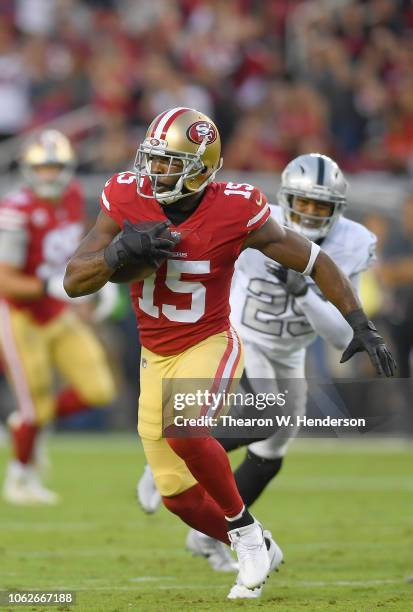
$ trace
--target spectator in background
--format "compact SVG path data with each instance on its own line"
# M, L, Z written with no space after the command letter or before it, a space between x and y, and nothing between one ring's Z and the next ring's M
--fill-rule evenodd
M0 18L0 140L6 139L23 130L28 126L32 113L29 94L29 78L17 36L13 29L5 19Z
M413 92L411 67L413 63L413 10L410 2L386 0L352 0L330 3L319 0L229 0L225 2L214 0L58 0L18 0L0 25L0 138L5 138L89 104L105 135L105 122L111 123L109 141L122 142L125 131L139 129L164 106L186 105L202 109L220 124L227 168L254 169L258 161L246 160L240 146L243 131L249 132L254 121L258 127L255 139L261 145L258 170L278 170L299 153L315 150L335 156L346 171L383 170L401 174L413 173ZM104 155L97 155L93 164L82 164L95 170ZM97 140L92 133L90 150Z

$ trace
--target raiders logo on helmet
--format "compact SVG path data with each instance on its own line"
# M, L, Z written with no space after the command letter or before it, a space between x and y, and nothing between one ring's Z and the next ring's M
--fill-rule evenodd
M187 136L190 140L196 144L201 144L206 137L208 137L207 144L209 144L215 141L217 137L217 131L214 125L206 121L197 121L190 126L187 131Z

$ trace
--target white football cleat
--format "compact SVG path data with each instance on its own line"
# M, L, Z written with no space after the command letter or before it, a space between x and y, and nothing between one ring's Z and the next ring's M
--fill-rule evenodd
M57 494L43 486L38 475L32 466L26 466L17 461L13 461L8 465L5 481L3 487L3 498L10 503L21 505L33 505L37 504L54 505L60 500Z
M239 575L238 576L236 582L231 589L227 597L229 599L245 599L260 598L264 587L260 586L252 590L246 587L242 582ZM264 532L264 538L269 546L267 549L270 562L270 571L277 571L279 566L283 561L283 552L273 539L272 534L266 530Z
M231 542L231 548L236 552L239 564L239 577L242 584L249 589L253 589L262 585L265 581L270 570L270 561L264 537L262 526L254 519L254 523L246 526L228 531L228 536Z
M227 546L222 542L193 529L189 530L186 540L186 548L196 556L201 556L206 558L214 571L221 572L233 572L239 569L238 564L232 557Z
M163 499L157 489L150 466L145 464L144 471L136 487L136 492L139 503L145 513L151 514L155 513L159 508Z
M255 599L260 598L263 590L263 586L259 586L254 589L250 589L243 585L238 575L236 582L232 587L228 595L227 594L227 599Z

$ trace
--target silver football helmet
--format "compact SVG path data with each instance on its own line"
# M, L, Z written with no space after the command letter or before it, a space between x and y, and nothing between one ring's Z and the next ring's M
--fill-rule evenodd
M284 209L285 221L288 226L314 241L325 237L343 212L347 204L346 194L348 185L339 167L332 159L327 156L316 153L300 155L290 162L283 171L281 179L281 186L278 194L279 202ZM306 199L331 204L331 212L327 217L304 213L294 209L294 200L296 196Z

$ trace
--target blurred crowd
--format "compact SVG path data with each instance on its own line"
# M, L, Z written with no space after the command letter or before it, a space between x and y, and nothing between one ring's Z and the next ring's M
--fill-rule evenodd
M223 133L225 168L279 172L290 159L303 152L318 151L331 155L349 172L386 169L398 173L413 173L413 3L409 0L138 0L2 0L0 26L0 139L4 139L84 106L100 120L91 155L86 155L83 170L112 171L129 164L142 131L155 114L168 107L182 105L195 107L214 117Z
M87 121L67 130L77 145L81 171L109 174L130 167L140 138L151 119L167 107L192 106L214 117L223 137L225 168L248 172L280 172L290 160L301 153L317 151L332 156L348 174L379 169L405 176L413 173L413 2L408 0L117 0L0 0L0 142L13 137L82 108ZM362 220L378 237L380 264L363 278L363 299L369 315L378 323L397 354L401 376L410 377L413 325L413 196L409 194L399 215L391 217L369 214ZM112 364L129 389L119 401L130 415L134 414L138 386L135 324L124 294L122 310L102 332L108 334ZM362 374L367 362L353 360L348 369L334 370L334 374L352 376ZM327 373L331 373L333 363L314 347L312 359L319 372L324 359Z

